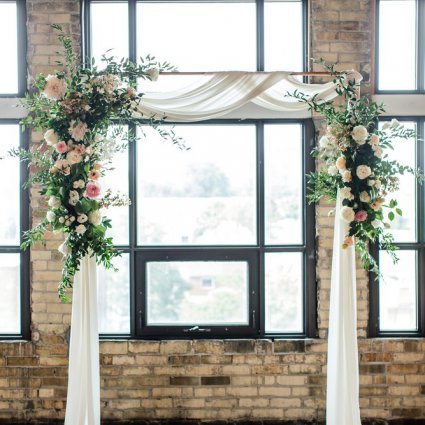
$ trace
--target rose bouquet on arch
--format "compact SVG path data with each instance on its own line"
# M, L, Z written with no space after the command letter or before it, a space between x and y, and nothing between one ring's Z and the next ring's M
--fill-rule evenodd
M385 111L383 105L371 101L366 97L357 95L359 86L354 80L350 80L347 72L337 72L334 65L330 66L321 61L337 85L337 92L345 101L345 105L337 105L331 101L319 102L315 97L309 98L298 91L287 94L309 104L310 109L323 115L327 123L326 134L320 138L318 145L311 153L319 159L320 170L309 175L309 191L308 198L310 202L316 202L325 197L332 201L336 200L338 191L342 200L341 219L348 223L348 230L342 248L354 245L360 256L365 269L379 274L377 263L368 251L368 242L374 242L391 255L394 262L398 261L392 235L386 232L397 214L402 216L402 210L395 199L391 199L391 194L399 189L399 176L408 173L414 174L419 180L423 180L423 174L417 170L389 158L385 151L393 148L392 144L395 139L408 139L415 136L415 131L404 128L396 119L384 123L381 128L377 128L378 117Z
M27 185L33 185L47 198L48 210L44 219L25 234L24 248L44 239L45 232L51 230L65 234L65 240L58 248L65 257L62 276L58 290L61 299L67 302L66 289L72 286L73 277L79 268L80 262L85 255L95 255L97 262L108 268L113 268L112 259L120 253L114 248L112 238L105 235L111 221L103 215L107 207L129 204L127 198L102 189L101 179L110 168L113 154L125 148L128 141L132 136L125 131L125 124L136 120L135 114L142 95L136 91L137 78L155 79L161 71L174 69L167 63L158 63L154 58L149 56L138 65L125 60L118 61L104 56L104 68L100 71L94 66L90 69L78 66L71 42L58 25L52 25L59 33L59 38L64 47L66 58L63 71L48 76L38 75L35 82L35 92L27 96L24 102L30 114L21 122L25 126L31 126L44 133L44 139L38 146L28 150L15 150L9 153L29 162L31 174ZM164 139L183 147L183 142L172 131L160 127L161 122L151 117L141 117L139 112L137 120L154 127Z

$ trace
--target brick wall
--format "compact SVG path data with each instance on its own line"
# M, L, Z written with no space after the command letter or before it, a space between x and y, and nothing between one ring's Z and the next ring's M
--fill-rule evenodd
M286 340L176 341L109 341L100 343L101 357L102 414L104 419L129 420L157 418L215 420L234 419L271 420L324 419L326 372L326 338L328 319L333 218L327 216L332 206L322 204L317 207L318 247L318 339L302 341ZM63 418L66 396L68 347L66 339L70 318L70 306L60 304L55 291L61 268L60 257L56 250L60 240L51 234L45 247L39 246L31 251L31 288L32 342L0 342L0 420L31 421ZM390 419L405 418L425 418L425 340L366 339L368 312L368 286L365 273L358 266L358 321L360 361L360 388L362 417ZM354 68L361 71L365 78L363 91L368 93L370 68L372 0L310 0L311 57L341 62L341 69ZM61 24L78 44L80 36L79 0L59 1L27 0L28 16L28 63L30 75L53 71L57 41L48 24L55 22ZM33 221L37 220L44 203L33 190L32 195ZM37 144L42 135L34 133L32 141ZM316 125L319 132L323 123L316 119Z

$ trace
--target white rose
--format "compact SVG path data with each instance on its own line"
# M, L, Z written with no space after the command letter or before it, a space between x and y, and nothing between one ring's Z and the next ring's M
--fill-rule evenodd
M94 225L100 225L102 220L102 216L100 208L99 210L96 210L89 213L88 218L89 223L93 224Z
M356 170L356 174L359 179L363 180L370 176L372 173L372 171L370 167L366 165L359 165Z
M159 69L157 67L154 67L150 68L146 71L151 81L157 81L159 76Z
M60 198L59 198L55 196L51 196L48 201L48 205L52 208L59 208L61 206L61 202Z
M351 207L345 206L344 205L341 209L340 214L341 219L349 223L353 221L354 221L355 215L354 211Z
M44 135L44 138L49 145L53 146L57 144L59 140L59 136L58 135L54 130L50 129L46 131Z
M78 180L73 182L73 188L76 189L83 189L85 185L85 184L84 180L80 179Z
M328 168L328 174L331 175L336 175L338 174L338 170L336 166L334 165L333 165Z
M77 222L80 223L85 223L88 219L87 215L85 214L79 214L77 218Z
M367 185L370 186L374 186L376 182L374 181L376 180L370 179L367 181Z
M375 188L380 189L381 185L382 184L380 180L376 179L374 184Z
M68 202L70 204L68 205L75 206L76 206L77 202L78 204L78 199L72 198L70 198Z
M46 215L46 217L49 222L53 222L55 220L56 216L56 215L53 211L49 210Z
M83 235L86 231L87 230L85 226L83 225L85 224L79 224L75 229L76 233Z
M392 119L389 126L391 128L396 128L400 126L400 122L396 119Z
M71 251L70 247L65 243L68 241L64 241L58 248L58 251L65 255L69 254Z
M319 139L319 144L320 148L325 149L327 148L329 144L329 140L327 136L322 136L320 140Z
M79 195L77 191L75 190L71 190L69 193L69 197L70 199L74 199L78 200L79 199Z
M370 196L369 195L366 191L362 191L359 196L360 201L366 203L370 202L371 200Z
M379 220L376 220L376 219L372 221L371 224L374 228L378 228L383 227L383 223Z
M68 151L66 158L69 163L69 164L73 165L74 164L80 163L83 158L79 153L74 150L69 152Z
M58 219L59 223L63 224L65 222L65 218L63 217L61 217Z
M351 188L349 187L344 187L340 189L340 193L343 199L347 199L350 200L354 199L354 197L351 191Z
M362 145L365 143L368 136L368 132L366 128L363 126L355 126L351 134L354 140L355 140L357 144Z

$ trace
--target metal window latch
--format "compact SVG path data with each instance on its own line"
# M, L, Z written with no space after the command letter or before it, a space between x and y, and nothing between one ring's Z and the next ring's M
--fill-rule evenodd
M194 326L194 327L186 329L184 329L184 332L209 332L212 330L208 328L201 328L198 326Z

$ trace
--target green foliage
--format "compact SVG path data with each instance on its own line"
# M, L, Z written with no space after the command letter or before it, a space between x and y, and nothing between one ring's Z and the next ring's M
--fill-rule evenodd
M343 248L354 244L360 255L364 268L375 273L379 273L377 263L368 251L368 242L378 243L381 249L385 250L397 261L396 248L391 234L385 232L397 215L402 217L403 211L392 198L387 205L385 198L391 192L397 191L399 187L399 176L411 172L421 183L423 179L422 172L389 159L386 150L393 149L394 139L410 139L415 137L415 132L402 126L396 119L386 123L379 129L375 128L380 116L384 111L384 105L371 101L368 97L359 95L359 84L346 72L336 72L336 65L327 65L322 59L320 62L333 78L337 93L346 102L337 105L333 100L325 101L320 100L317 95L310 97L297 90L287 95L307 104L310 110L323 115L327 124L326 135L320 139L319 146L312 151L312 155L318 159L321 169L308 175L308 200L315 203L324 198L335 202L339 190L344 210L341 217L350 224Z
M63 301L69 301L65 291L72 286L73 278L79 269L82 258L87 255L95 255L97 263L114 270L112 260L121 254L114 247L112 238L106 236L107 229L111 227L111 221L103 216L103 209L113 206L128 205L129 200L107 191L101 198L99 180L111 167L111 161L114 154L126 148L128 142L135 140L135 135L127 132L127 123L136 122L153 127L164 140L185 149L184 141L174 133L173 128L161 127L163 122L152 116L144 116L138 108L143 94L136 91L137 79L155 79L158 73L175 69L167 62L161 63L149 55L137 64L125 59L118 60L111 56L104 55L101 70L95 64L90 68L80 67L70 39L63 31L60 25L53 24L64 51L64 63L59 59L56 64L64 69L49 76L41 75L36 76L34 91L27 95L23 103L29 113L22 121L22 125L44 132L44 140L37 148L11 150L9 154L27 162L31 172L26 186L33 186L49 199L49 211L42 222L24 234L23 249L37 242L43 242L45 231L57 231L65 234L65 243L59 248L65 257L62 277L59 283L58 294Z

